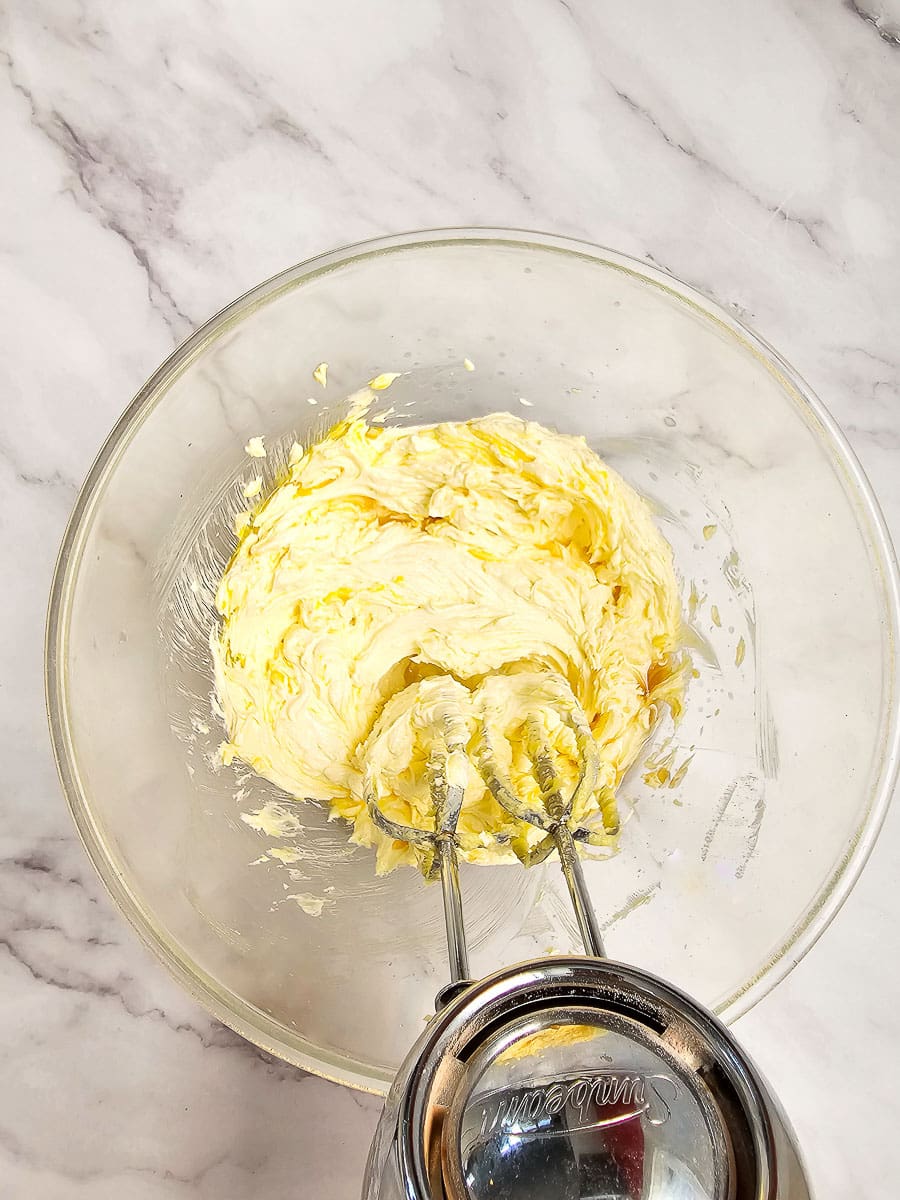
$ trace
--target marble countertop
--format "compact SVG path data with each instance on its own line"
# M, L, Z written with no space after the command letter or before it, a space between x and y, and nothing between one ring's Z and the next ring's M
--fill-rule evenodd
M380 1103L278 1064L215 1023L172 983L113 910L76 840L57 782L46 733L41 675L44 610L56 549L81 479L108 429L144 378L195 325L255 282L322 249L388 231L485 223L572 233L659 264L732 308L787 354L843 425L879 496L895 538L900 537L900 347L900 234L895 212L900 189L900 7L895 0L692 0L635 5L552 0L485 6L476 0L238 4L223 0L110 5L91 0L10 0L0 38L0 122L6 167L0 194L0 305L2 309L0 503L5 542L0 685L4 769L0 835L0 1194L37 1200L171 1200L356 1196ZM892 1062L900 1036L900 971L897 954L900 812L893 811L858 887L821 941L786 981L738 1025L739 1035L770 1078L796 1125L820 1199L897 1194L900 1177L894 1139L900 1101Z

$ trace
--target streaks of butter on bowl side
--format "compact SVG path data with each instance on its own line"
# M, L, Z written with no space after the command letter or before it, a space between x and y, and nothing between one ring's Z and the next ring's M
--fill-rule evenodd
M321 916L325 907L331 903L325 898L306 893L289 894L286 899L295 903L309 916L317 917Z
M368 387L375 391L382 391L387 389L396 379L400 378L400 372L385 372L376 376L368 382Z
M305 856L303 852L296 847L286 846L278 846L270 848L267 852L267 857L273 859L277 860L286 865L292 865L304 860Z
M262 808L251 813L241 813L241 820L251 828L272 838L282 838L294 836L302 831L303 826L296 814L292 813L285 805L274 802L269 802Z
M664 788L675 789L682 783L694 758L693 747L687 752L679 765L675 765L679 754L684 754L683 747L666 742L654 753L648 756L644 763L643 780L646 785L655 789Z
M705 593L701 594L698 590L695 582L692 580L690 588L688 600L688 620L693 621L698 611L706 601L707 597Z
M235 513L233 520L233 528L235 536L239 539L243 539L250 529L252 524L252 513L248 510L243 510Z

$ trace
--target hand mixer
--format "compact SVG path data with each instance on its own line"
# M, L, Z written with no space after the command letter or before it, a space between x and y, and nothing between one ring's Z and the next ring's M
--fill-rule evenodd
M645 971L606 959L600 930L586 886L575 842L593 840L592 829L572 822L596 784L598 757L587 719L566 681L553 675L550 688L524 717L525 749L540 796L539 806L522 798L502 770L488 723L480 719L473 740L462 711L444 704L431 729L427 776L434 820L431 830L399 823L381 811L376 773L367 767L364 785L371 820L387 835L423 850L423 871L441 880L451 977L437 997L436 1013L407 1057L391 1089L372 1145L363 1190L364 1200L741 1200L809 1200L809 1189L790 1126L760 1074L719 1020L683 993ZM494 798L511 816L545 834L525 855L526 866L558 853L586 954L531 961L470 981L457 860L457 824L461 813L470 741L473 762ZM549 707L574 735L577 777L568 797L541 715Z

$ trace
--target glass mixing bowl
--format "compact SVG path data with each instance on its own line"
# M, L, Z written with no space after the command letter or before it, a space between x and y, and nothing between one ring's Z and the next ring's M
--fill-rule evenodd
M232 516L246 505L240 488L259 472L271 482L292 439L311 439L346 412L346 397L380 371L404 372L372 410L390 423L433 422L505 410L584 437L648 499L675 552L695 667L681 724L661 723L620 791L623 829L616 855L584 866L610 954L663 975L730 1019L744 1011L792 967L832 917L871 849L897 768L897 576L889 541L867 483L833 421L783 359L725 312L661 272L606 250L554 237L504 231L423 232L354 246L290 269L234 302L179 348L146 384L110 435L84 485L62 547L50 603L47 680L52 736L65 792L88 852L115 901L160 958L217 1017L270 1052L336 1080L384 1092L447 976L439 891L407 868L376 879L372 852L348 847L347 828L313 804L294 805L240 764L218 766L216 750L225 733L213 701L208 642L215 580L233 550ZM580 949L558 868L552 860L538 868L464 866L462 882L473 969L480 973L541 953ZM268 836L253 815L269 804L281 836ZM269 457L248 458L243 445L264 434ZM321 360L330 363L325 389L311 375ZM292 863L268 855L287 845Z

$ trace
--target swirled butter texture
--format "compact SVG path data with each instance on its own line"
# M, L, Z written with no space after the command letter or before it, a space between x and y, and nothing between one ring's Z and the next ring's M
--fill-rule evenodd
M236 756L296 798L329 801L332 813L353 823L352 841L376 847L379 872L417 859L412 847L384 836L371 822L362 793L366 762L378 767L380 805L394 820L429 827L427 772L429 733L447 703L473 727L477 710L503 729L511 777L520 788L535 787L518 743L523 713L537 704L564 759L569 731L539 701L548 668L566 678L588 718L601 760L597 790L580 816L615 834L615 790L654 722L660 702L680 707L680 607L671 553L643 500L584 443L507 414L425 427L375 427L353 413L320 441L293 456L288 475L240 524L239 544L218 586L219 620L211 639L218 692L228 727L225 758ZM466 782L459 828L462 855L474 862L509 857L517 839L535 837L497 805L466 757L460 756L454 767Z

